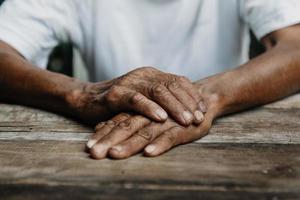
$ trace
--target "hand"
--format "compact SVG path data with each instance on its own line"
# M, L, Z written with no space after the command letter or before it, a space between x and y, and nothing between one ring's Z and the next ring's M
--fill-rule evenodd
M198 94L197 90L189 80L183 77L165 73L151 67L145 67L129 72L129 73L114 80L96 83L83 84L81 89L73 91L72 95L68 95L68 100L73 107L75 107L81 117L87 121L99 122L100 120L107 119L114 114L126 111L127 112L135 112L145 116L155 121L161 122L166 120L168 118L168 114L176 121L182 125L188 126L192 123L199 124L201 119L203 116L199 104L201 101L200 95Z
M213 95L205 99L208 109L202 122L200 125L191 125L187 127L180 125L170 118L163 123L152 122L143 116L124 113L119 114L107 122L103 122L97 125L95 130L96 132L91 138L87 144L92 157L96 159L102 159L108 156L118 159L121 159L129 157L143 150L144 150L144 155L149 156L157 156L167 151L173 147L182 144L188 143L198 139L206 135L211 127L214 118L218 115L219 109L218 98Z

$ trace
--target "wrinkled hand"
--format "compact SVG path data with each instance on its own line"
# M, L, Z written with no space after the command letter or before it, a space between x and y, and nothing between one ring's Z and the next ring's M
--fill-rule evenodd
M169 118L168 120L163 123L154 122L140 115L133 115L125 113L121 113L110 120L106 122L103 122L97 125L95 130L96 132L91 138L87 144L92 157L96 159L102 159L108 156L113 158L120 159L126 158L144 150L144 155L149 156L157 156L178 145L188 143L198 139L206 135L211 127L212 123L218 112L218 105L213 101L217 99L213 97L206 103L209 103L208 109L200 125L191 125L187 127L181 125Z
M69 101L78 110L81 117L91 121L96 121L98 122L120 112L134 112L140 114L158 122L164 121L168 118L168 114L176 121L182 125L188 126L192 123L199 124L203 115L201 111L201 98L194 86L187 78L166 73L160 71L151 67L144 67L132 71L125 75L113 80L104 82L84 84L80 90L75 90L69 97Z

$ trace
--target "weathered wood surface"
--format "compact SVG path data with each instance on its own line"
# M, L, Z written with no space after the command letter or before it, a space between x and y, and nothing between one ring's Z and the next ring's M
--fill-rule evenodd
M138 155L126 160L116 161L108 159L97 161L90 159L84 151L85 142L93 130L75 122L53 114L25 107L0 104L0 199L149 199L243 199L300 199L300 95L253 110L225 117L218 120L208 136L194 143L178 147L164 155L156 158L148 158Z
M287 197L295 200L300 194L299 168L300 164L300 145L272 145L234 144L230 145L216 144L191 144L179 147L158 158L146 158L139 155L127 160L116 161L108 160L96 161L89 159L87 154L83 152L83 143L62 141L24 141L17 143L13 141L6 141L1 143L0 150L1 167L0 172L0 191L4 197L20 197L20 193L30 197L34 195L54 195L64 195L73 196L73 192L86 198L104 197L109 194L114 195L115 199L125 199L129 196L137 199L150 197L171 198L179 199L184 196L201 197L227 199L227 192L229 197L248 195L242 199L257 199L269 197ZM63 188L70 192L66 194Z
M300 95L296 95L285 100L264 107L219 119L211 129L210 134L198 141L200 143L267 143L290 144L300 144ZM93 129L89 127L85 127L75 122L48 112L40 111L35 109L31 109L21 106L13 106L4 104L0 104L0 140L53 140L62 141L66 140L79 141L86 141L88 137L92 134Z

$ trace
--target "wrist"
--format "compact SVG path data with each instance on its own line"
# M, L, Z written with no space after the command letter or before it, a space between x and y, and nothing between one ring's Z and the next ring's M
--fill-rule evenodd
M77 79L71 78L69 79L68 85L63 97L67 107L75 114L79 113L84 107L86 100L88 97L88 93L86 88L88 88L91 83L87 82L83 82Z
M242 110L251 106L253 104L247 103L247 94L245 98L245 90L242 86L243 80L243 76L239 70L233 70L227 72L215 75L203 80L201 80L195 83L199 91L200 95L208 98L211 103L217 110L217 116L228 114Z
M212 113L213 117L214 118L218 118L217 117L225 114L226 112L226 106L229 101L229 96L225 94L222 90L222 87L220 87L220 77L214 76L208 78L204 80L201 80L195 83L194 84L198 91L198 92L202 98L208 112Z
M103 93L108 85L107 82L98 82L96 83L84 82L74 79L68 92L66 93L65 100L72 115L74 117L81 120L86 123L91 124L99 123L101 121L106 120L110 117L112 113L105 105L103 98Z

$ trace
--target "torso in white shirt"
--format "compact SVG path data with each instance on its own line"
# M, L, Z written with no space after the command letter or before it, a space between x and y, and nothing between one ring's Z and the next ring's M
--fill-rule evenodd
M85 29L87 36L79 46L83 53L88 52L85 57L89 67L90 75L93 79L105 79L121 75L137 67L144 66L154 66L164 71L177 74L184 75L194 80L200 79L205 76L220 72L231 67L237 66L244 62L248 59L248 29L240 16L240 6L237 0L216 1L216 0L201 1L197 0L188 0L162 1L152 0L104 1L95 1L86 7L85 12L93 11L91 16L87 23L83 23L83 29ZM93 50L86 52L85 48ZM84 49L84 44L87 44Z
M193 80L199 79L240 65L248 60L249 38L249 27L251 27L259 39L274 30L300 22L299 1L295 0L230 0L104 0L29 0L25 1L11 0L4 3L0 10L0 38L13 46L26 58L42 68L46 65L49 53L58 42L65 41L71 41L79 49L88 68L90 78L95 81L113 78L141 66L154 66L164 71L186 76Z

